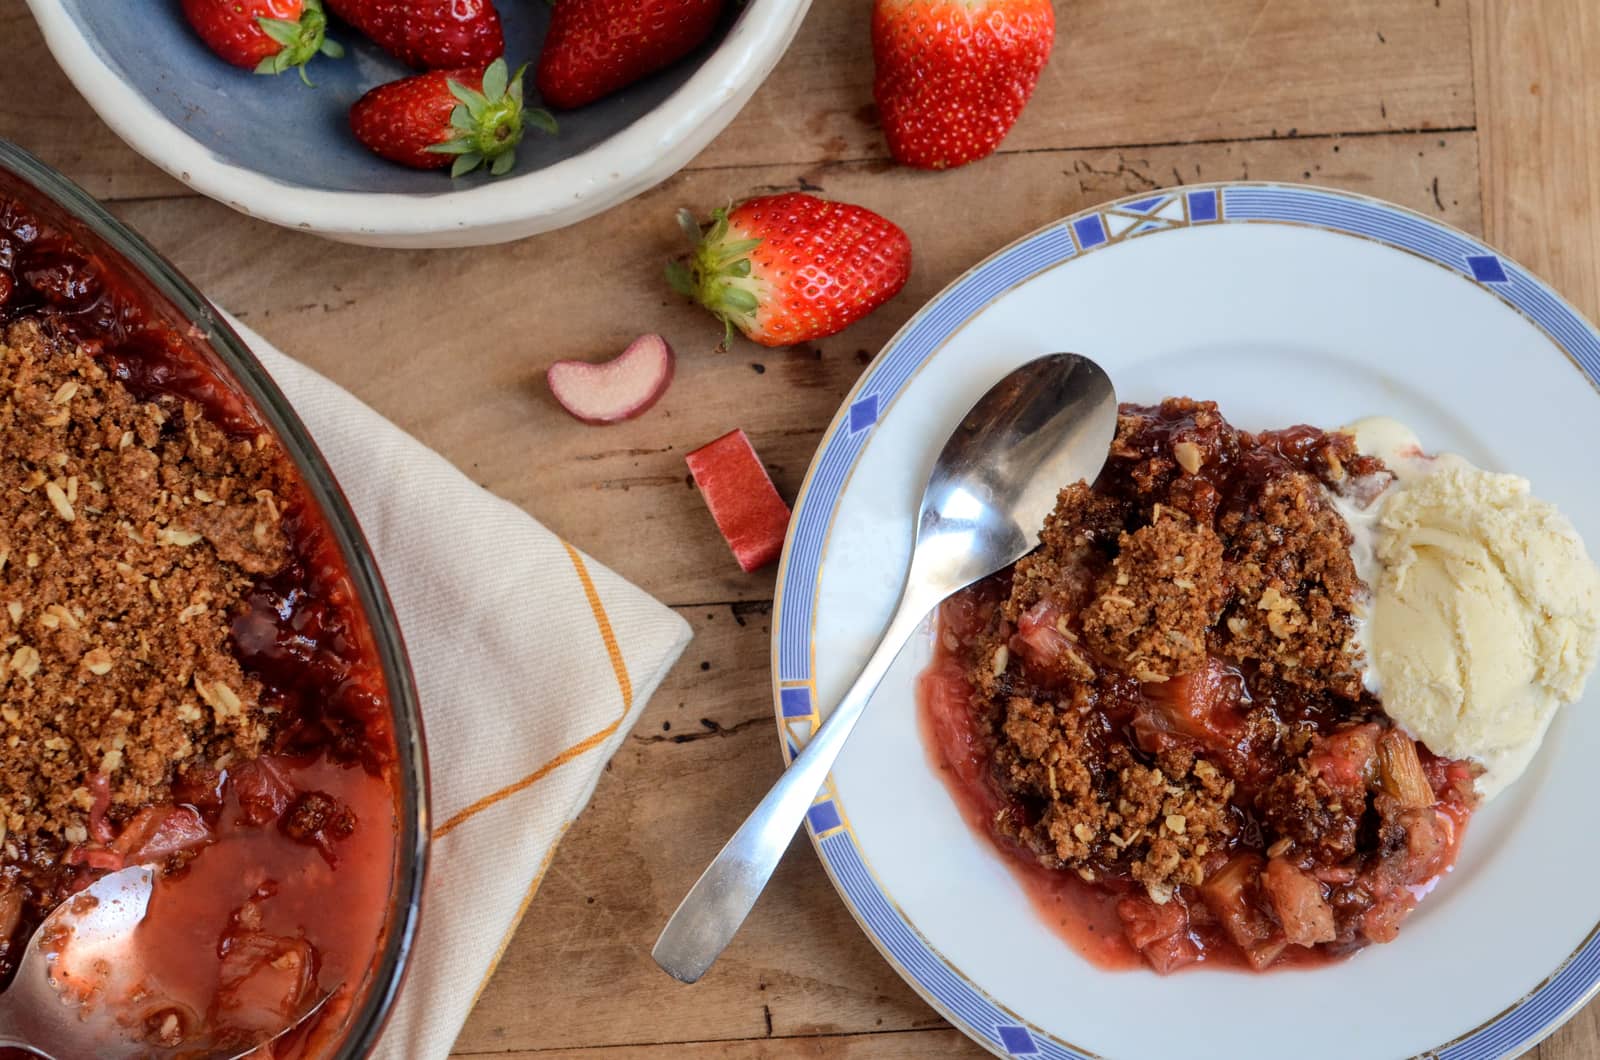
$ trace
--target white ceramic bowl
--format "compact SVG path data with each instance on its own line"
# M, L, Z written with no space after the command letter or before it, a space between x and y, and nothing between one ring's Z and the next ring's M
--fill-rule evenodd
M530 130L513 174L492 181L481 174L453 181L441 173L404 170L369 155L347 131L347 107L367 89L409 71L341 25L331 32L350 52L343 60L317 59L309 68L318 88L308 89L293 76L261 77L227 66L208 52L188 29L175 2L155 5L82 0L27 0L53 56L100 117L137 152L192 188L250 216L346 242L393 247L459 247L507 241L571 224L631 198L675 173L727 125L772 69L797 31L811 0L751 0L740 9L731 3L720 38L671 68L594 105L557 115L563 130L553 139ZM510 62L535 59L549 14L542 0L499 0Z

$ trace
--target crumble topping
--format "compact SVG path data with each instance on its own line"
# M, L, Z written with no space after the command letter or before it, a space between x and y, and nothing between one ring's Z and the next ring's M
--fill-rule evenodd
M279 504L287 492L284 457L271 437L230 438L193 404L166 398L140 402L84 347L59 339L33 320L11 324L0 343L0 835L81 842L103 778L113 819L165 798L175 770L258 755L270 735L275 708L260 702L261 684L241 671L230 644L230 622L252 585L290 560Z
M1205 607L1219 587L1193 596L1187 607L1175 613L1171 605L1182 602L1153 577L1137 588L1166 597L1166 610L1136 610L1125 616L1125 627L1145 617L1143 638L1152 641L1177 622L1185 633L1200 624L1213 628L1208 647L1218 656L1259 665L1263 672L1311 690L1331 689L1349 700L1361 698L1362 657L1354 636L1353 612L1368 594L1350 556L1351 532L1327 498L1327 491L1346 489L1356 478L1382 470L1381 463L1358 453L1351 435L1294 429L1253 436L1228 426L1213 402L1172 397L1155 409L1121 412L1107 475L1133 484L1131 500L1150 509L1152 523L1173 507L1193 518L1200 534L1212 530L1223 546L1223 621ZM1165 557L1183 556L1182 542L1170 534L1158 545ZM1156 542L1152 540L1135 562L1150 567ZM1126 642L1140 636L1139 630L1125 628L1118 635ZM1184 672L1181 668L1151 667L1158 673ZM1194 663L1200 655L1190 651L1182 659Z
M1245 821L1235 808L1236 777L1271 784L1250 796L1268 827L1307 849L1341 857L1352 852L1363 800L1342 797L1304 758L1310 738L1284 725L1270 689L1293 688L1345 698L1356 719L1375 709L1362 690L1353 616L1366 591L1349 556L1350 531L1325 496L1358 472L1373 473L1347 436L1299 429L1253 436L1227 425L1213 403L1177 398L1153 408L1124 407L1106 471L1095 489L1082 482L1064 487L1041 535L1041 548L1015 565L1006 599L974 646L969 676L979 700L989 702L995 742L993 769L1000 789L1029 810L997 819L996 828L1052 868L1069 868L1091 883L1103 872L1128 875L1161 904L1181 885L1198 886L1222 863ZM1133 710L1129 721L1145 754L1106 729L1106 716ZM1257 703L1227 681L1222 666L1243 667L1263 699ZM1118 705L1165 701L1164 713Z
M1310 474L1296 471L1271 480L1261 490L1256 506L1227 511L1219 521L1219 529L1228 546L1233 595L1219 639L1223 655L1260 664L1261 671L1310 688L1328 688L1349 700L1361 697L1362 654L1356 640L1352 613L1367 590L1357 574L1349 549L1352 537L1347 524L1326 500L1322 486Z
M1223 567L1223 544L1216 532L1183 512L1157 504L1153 507L1150 524L1119 535L1117 555L1097 580L1094 598L1080 618L1089 646L1120 669L1144 681L1157 682L1200 668L1205 663L1207 630L1216 622L1228 590Z
M1036 854L1047 867L1072 867L1086 882L1094 882L1102 867L1121 863L1159 902L1168 900L1176 883L1200 884L1205 877L1206 855L1222 849L1221 838L1232 835L1236 827L1226 808L1235 786L1207 761L1178 748L1158 754L1154 766L1137 762L1124 743L1101 749L1087 725L1089 689L1077 686L1075 702L1054 706L1016 695L1006 705L1002 742L994 763L1009 791L1038 799L1045 808L1036 822L1023 823L1003 818L999 828Z

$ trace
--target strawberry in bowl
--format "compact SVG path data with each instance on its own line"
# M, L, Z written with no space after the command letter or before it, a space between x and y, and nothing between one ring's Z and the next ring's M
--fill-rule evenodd
M719 0L562 0L553 10L551 24L539 59L536 82L540 94L552 107L577 108L611 94L683 58L710 37L725 2Z
M402 62L419 69L452 69L484 66L504 52L504 38L499 13L491 0L329 0L329 7L338 16Z
M278 74L292 68L298 70L303 81L310 85L304 66L317 55L339 58L344 54L342 46L325 36L326 17L318 0L183 0L182 7L185 18L204 43L225 62L264 74Z
M526 121L553 135L556 131L555 121L546 111L522 106L522 69L508 75L505 59L497 59L480 74L468 70L427 72L374 88L352 106L349 119L355 136L377 155L412 168L425 169L451 167L451 177L458 177L486 164L491 174L497 177L511 170Z

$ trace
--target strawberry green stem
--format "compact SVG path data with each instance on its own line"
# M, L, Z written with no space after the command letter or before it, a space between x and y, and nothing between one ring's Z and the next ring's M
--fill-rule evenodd
M550 134L557 132L554 118L545 110L524 108L522 79L526 65L510 75L504 58L498 58L484 71L481 90L471 88L453 79L448 81L449 90L459 103L451 113L452 139L426 148L430 152L457 156L450 172L452 177L459 177L486 163L492 176L504 175L514 164L514 151L522 138L525 124L531 124Z
M320 54L335 59L345 54L341 45L325 36L327 19L319 0L305 0L299 21L263 18L257 18L258 25L269 38L280 45L280 50L275 54L262 59L255 68L255 73L276 75L292 68L297 69L302 80L308 87L312 85L305 68L312 58Z
M734 327L746 333L755 326L757 314L768 292L768 283L751 275L750 253L761 243L761 239L732 239L730 235L727 209L714 210L712 224L702 235L698 224L686 209L679 212L679 224L698 241L687 262L672 262L667 269L667 278L674 290L696 301L724 322L726 336L730 338Z

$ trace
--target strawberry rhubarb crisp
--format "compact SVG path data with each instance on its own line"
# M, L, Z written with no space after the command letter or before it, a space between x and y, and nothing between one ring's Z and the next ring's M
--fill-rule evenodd
M923 678L923 724L947 782L969 819L1003 849L1049 916L1085 955L1112 966L1143 961L1161 973L1204 962L1262 968L1329 958L1392 939L1422 893L1449 867L1474 804L1474 766L1437 757L1394 725L1365 686L1357 625L1368 591L1350 557L1351 534L1331 498L1375 494L1391 476L1380 461L1358 454L1351 436L1302 427L1253 435L1230 426L1212 403L1171 398L1157 407L1123 406L1108 464L1097 482L1063 488L1035 554L945 603L937 658Z
M317 1055L335 1043L382 939L395 843L394 745L383 678L339 555L289 456L227 381L176 333L152 318L112 268L0 193L0 988L9 981L35 928L53 908L109 871L141 864L159 869L125 1017L131 1032L153 1045L181 1046L196 1055L238 1051L275 1032L328 990L336 994L285 1055Z
M0 347L0 453L0 589L5 637L0 647L0 732L0 832L21 844L84 843L110 812L119 818L169 798L176 771L258 757L272 729L278 708L262 702L260 681L244 673L230 643L231 624L257 579L286 565L288 548L281 523L282 456L268 438L230 438L191 403L139 402L79 345L52 341L37 320L12 324Z

